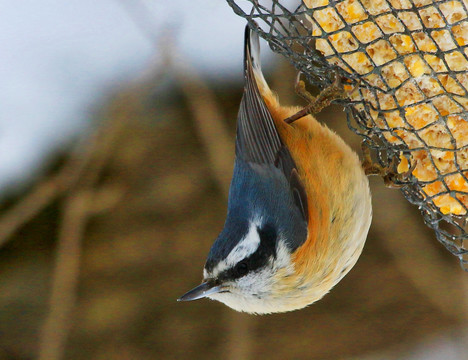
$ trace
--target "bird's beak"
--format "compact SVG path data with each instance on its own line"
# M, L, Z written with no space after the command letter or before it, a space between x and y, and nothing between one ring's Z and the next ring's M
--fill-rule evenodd
M200 299L208 296L215 293L218 293L224 290L223 286L214 284L209 282L205 282L200 285L189 291L178 299L177 301L190 301Z

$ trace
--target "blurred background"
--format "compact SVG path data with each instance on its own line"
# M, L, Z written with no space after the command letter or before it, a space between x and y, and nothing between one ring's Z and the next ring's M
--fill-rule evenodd
M242 90L242 47L244 22L222 1L105 0L33 1L9 2L0 0L0 215L0 359L260 359L466 359L468 354L468 276L460 267L456 258L447 252L423 222L418 210L405 201L399 190L386 189L381 179L371 178L374 219L363 254L354 269L324 299L303 310L285 314L254 316L237 313L221 304L207 300L180 304L174 300L201 281L202 270L208 250L224 223L229 183L233 166L235 121ZM262 43L266 77L284 104L302 104L293 91L295 69ZM359 152L360 139L347 128L346 117L340 107L330 107L317 116Z

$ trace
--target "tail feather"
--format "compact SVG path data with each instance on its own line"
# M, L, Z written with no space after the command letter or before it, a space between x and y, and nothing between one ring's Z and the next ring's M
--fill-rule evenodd
M274 164L279 150L282 144L270 111L265 103L261 86L259 79L264 81L260 66L259 57L259 45L258 36L251 32L247 25L245 33L244 72L245 77L244 94L242 99L238 117L237 130L236 151L237 155L246 161L261 164Z
M267 92L272 93L263 75L261 67L260 48L259 41L259 37L257 33L252 31L248 26L246 26L245 35L245 44L244 63L244 67L245 75L248 76L247 73L250 68L253 74L259 90L262 95L265 96Z

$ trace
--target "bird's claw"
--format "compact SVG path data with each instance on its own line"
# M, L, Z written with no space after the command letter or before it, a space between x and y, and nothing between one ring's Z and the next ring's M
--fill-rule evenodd
M362 166L366 175L370 176L375 175L381 176L383 178L385 186L391 188L400 188L406 185L414 170L416 168L417 162L415 161L412 165L407 171L403 173L399 173L395 172L397 164L397 157L393 157L390 163L385 167L373 161L371 155L370 149L364 140L361 144L364 159L362 163Z
M334 74L334 80L332 84L324 89L315 97L307 91L304 81L300 79L302 73L298 71L295 84L295 90L297 94L310 103L300 111L284 120L285 122L289 124L309 114L315 114L320 112L324 108L330 105L332 101L346 98L350 92L354 91L358 84L353 87L350 91L345 91L339 74L335 69Z

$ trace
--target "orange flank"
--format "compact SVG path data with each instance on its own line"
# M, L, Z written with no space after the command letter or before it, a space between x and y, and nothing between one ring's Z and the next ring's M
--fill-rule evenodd
M365 243L372 216L371 199L368 182L356 153L336 134L309 114L291 123L283 121L301 110L297 107L281 106L277 97L269 88L259 68L253 68L258 89L273 119L279 135L295 163L299 177L307 195L308 218L307 239L291 254L290 265L279 269L275 275L274 292L281 299L288 298L288 309L299 309L320 299L347 274L357 261Z
M305 116L291 124L284 123L284 119L298 112L301 108L281 106L276 96L269 90L259 84L259 88L276 124L277 129L282 140L289 150L296 164L299 176L305 188L308 199L308 236L306 242L293 254L293 260L297 274L307 277L306 273L310 274L318 272L331 282L335 279L334 268L334 263L340 260L334 256L342 252L344 244L340 241L343 237L343 231L347 231L348 222L351 216L347 212L350 204L355 200L357 184L362 184L363 173L358 158L340 138L310 115ZM328 266L323 265L328 262Z

